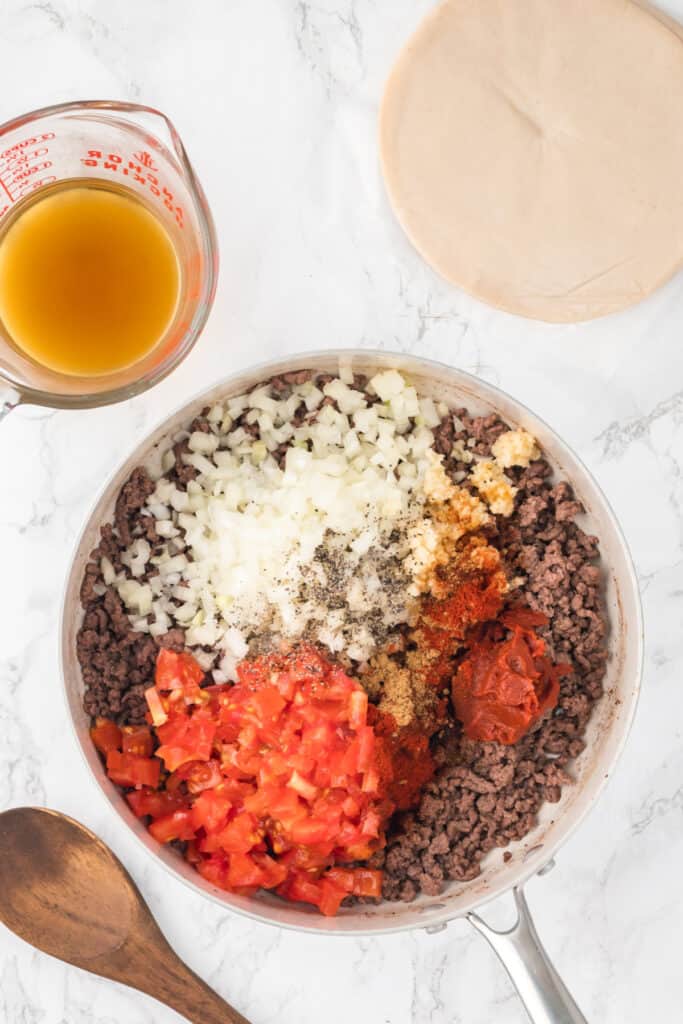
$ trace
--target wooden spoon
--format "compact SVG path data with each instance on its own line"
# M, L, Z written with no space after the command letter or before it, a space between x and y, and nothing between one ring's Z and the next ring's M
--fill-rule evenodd
M84 826L56 811L27 807L8 810L0 815L0 918L15 934L42 951L75 966L140 990L184 1015L193 1024L250 1024L243 1016L225 1002L178 958L166 941L130 875L106 845Z

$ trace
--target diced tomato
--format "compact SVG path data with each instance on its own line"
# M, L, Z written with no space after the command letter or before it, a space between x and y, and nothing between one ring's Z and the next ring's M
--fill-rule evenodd
M352 728L357 730L365 726L367 717L368 699L367 694L363 691L359 689L351 693L349 700L350 713L349 716L349 723Z
M347 845L345 852L345 856L341 858L344 862L361 861L367 860L373 854L373 845L368 842L363 843L359 842Z
M270 809L270 815L279 822L289 831L295 822L307 816L306 806L295 791L283 788L278 792L273 794Z
M243 853L231 853L229 860L229 866L227 880L229 886L234 888L245 886L257 888L261 886L266 877L264 872L254 861L250 855Z
M301 749L307 752L309 751L314 752L324 749L331 749L335 746L336 740L336 727L335 723L325 720L318 720L311 724L306 724L301 733Z
M282 671L277 676L275 684L282 697L287 701L291 701L295 695L296 687L296 680L293 673L288 671Z
M203 716L202 712L197 712L190 718L183 719L181 724L174 719L158 731L163 743L156 752L156 756L162 758L168 771L174 772L182 765L192 761L210 760L217 724Z
M291 900L310 903L318 907L325 916L333 916L337 913L342 902L348 894L345 890L326 878L316 881L300 871L294 875L282 888L281 893Z
M198 794L208 789L212 789L217 786L222 782L223 778L219 762L211 758L208 762L198 763L192 768L187 781L187 787L189 792L193 794Z
M260 787L253 793L245 796L243 803L246 810L257 817L264 817L271 813L273 794L275 791L275 787L266 785Z
M215 758L208 761L191 761L184 764L173 773L166 783L167 787L173 789L179 788L182 782L186 782L188 793L197 794L207 789L212 789L223 782L223 776L219 762Z
M146 758L131 754L126 754L111 750L107 755L107 772L111 780L118 785L126 787L136 787L147 786L153 789L158 787L161 766L159 761L155 758Z
M357 771L365 772L371 767L375 745L375 740L374 731L372 727L365 726L357 731L359 743Z
M379 834L379 829L381 824L381 820L378 814L372 810L368 810L366 813L361 826L361 835L368 837L377 838Z
M203 827L208 834L221 830L226 824L228 815L232 807L231 801L214 790L209 790L201 793L197 796L192 805L192 820L196 831Z
M286 705L286 701L275 686L268 686L256 692L253 696L252 700L260 722L265 723L277 718Z
M96 747L102 754L106 755L111 751L117 751L121 749L122 737L122 732L115 722L105 719L100 718L96 720L96 725L89 731L93 742Z
M334 867L327 871L324 877L332 882L346 893L351 893L354 891L355 877L355 873L353 869Z
M180 656L182 676L182 681L185 686L198 686L203 680L205 676L205 672L194 657L187 652L183 652Z
M306 753L297 752L293 752L288 755L289 767L301 776L307 779L313 774L317 767L315 758ZM314 798L311 795L310 799Z
M325 822L317 821L310 817L308 817L293 823L289 831L293 842L307 846L328 841L332 838L330 828Z
M338 788L346 787L348 783L348 777L353 776L358 772L360 742L357 736L348 745L345 750L342 750L340 759L334 763L333 774L333 785L340 787ZM337 779L344 781L337 782Z
M191 719L188 710L183 706L179 706L171 707L169 704L169 716L166 722L156 727L156 733L158 738L162 744L170 746L178 746L183 745L188 732Z
M300 844L292 845L280 854L280 860L292 870L300 870L308 873L309 877L317 877L323 869L328 868L331 864L331 856L334 850L334 843L307 845Z
M208 760L211 756L212 749L216 731L216 722L204 717L201 712L194 714L191 720L191 726L185 741L191 748L195 752L197 760Z
M263 879L260 884L264 888L275 888L283 883L287 877L288 872L286 866L278 862L271 857L265 854L256 852L251 854L253 860L262 870Z
M187 810L178 810L155 820L149 826L150 833L159 843L165 843L175 840L189 840L194 838L195 834L191 811Z
M249 752L256 747L259 733L255 722L247 720L244 726L240 731L238 735L239 745L245 752Z
M224 855L219 854L215 854L208 858L203 858L198 861L196 865L198 871L206 880L220 888L224 889L227 888L228 860Z
M154 749L154 741L150 729L144 726L129 726L122 729L122 749L124 753L130 753L145 757L150 757Z
M155 683L158 690L167 691L181 689L193 693L206 676L204 671L193 656L186 652L179 654L162 648L157 657L155 677Z
M353 888L354 895L366 897L381 898L382 892L382 880L383 876L382 871L362 868L356 868L353 872L354 877Z
M232 767L236 776L243 779L257 776L260 768L261 758L257 752L247 749L242 749L238 748L232 750L229 762L222 758L222 763L224 767Z
M380 780L379 778L379 774L375 768L370 768L364 773L361 789L363 793L369 793L373 794L378 792Z
M336 913L347 894L375 895L381 887L381 871L357 876L358 868L339 866L365 860L383 846L383 829L394 807L381 787L392 777L386 743L375 740L376 711L369 707L366 693L343 670L330 664L315 649L304 646L292 653L275 654L240 664L236 685L200 687L205 675L192 655L161 651L157 660L156 686L146 693L153 729L128 728L120 739L124 749L108 751L108 771L119 784L138 789L127 798L136 815L151 818L150 832L159 842L187 841L186 857L210 883L232 892L249 895L261 888L273 889L287 898L311 903L329 916ZM157 792L161 760L166 770L163 792ZM159 742L154 760L148 756ZM552 679L543 692L551 692Z
M243 812L238 815L222 829L218 836L220 848L229 853L240 853L249 852L260 840L256 825L256 820L250 813Z
M353 819L359 816L360 812L360 804L354 797L350 796L344 800L342 807L344 813L348 818Z
M156 755L163 760L167 771L174 773L183 765L195 761L195 754L191 751L184 747L173 747L166 745L162 745L156 750Z
M293 876L286 884L285 894L287 898L295 901L308 902L318 907L321 897L321 885L319 881L313 879L301 872L297 872Z
M221 794L232 801L235 805L244 803L248 796L252 795L255 791L255 787L251 782L243 781L225 776L220 788Z
M334 792L330 792L315 801L311 812L313 817L327 824L335 838L344 814L342 806L342 802L339 795Z
M326 916L332 916L336 915L342 902L347 896L346 892L324 877L321 883L321 895L318 904L320 911Z
M134 813L138 817L150 816L155 819L164 816L182 808L184 804L183 798L167 791L158 791L147 789L141 789L126 793L126 799Z
M179 655L175 652L162 648L157 657L155 675L155 683L158 690L167 691L177 688L181 685Z

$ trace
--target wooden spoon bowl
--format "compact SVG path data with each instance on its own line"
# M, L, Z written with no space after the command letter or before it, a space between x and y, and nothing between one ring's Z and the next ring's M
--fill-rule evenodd
M84 826L62 814L42 808L17 808L0 813L0 920L19 937L45 953L97 975L118 981L153 997L185 1016L192 1024L250 1024L245 1018L226 1003L181 961L168 944L130 875L108 847Z

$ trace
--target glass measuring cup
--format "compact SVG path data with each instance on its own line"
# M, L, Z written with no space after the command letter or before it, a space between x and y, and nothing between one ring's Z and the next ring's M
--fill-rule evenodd
M0 418L21 402L61 408L82 408L110 404L132 396L154 385L174 369L194 345L207 319L215 293L218 265L218 251L215 230L207 203L176 129L166 116L153 108L117 101L78 101L43 108L0 125L0 228L4 218L11 216L17 204L39 190L66 181L76 184L85 179L130 188L162 222L175 247L180 269L180 294L175 316L155 348L133 365L108 375L81 377L62 374L42 366L25 355L11 341L0 321Z

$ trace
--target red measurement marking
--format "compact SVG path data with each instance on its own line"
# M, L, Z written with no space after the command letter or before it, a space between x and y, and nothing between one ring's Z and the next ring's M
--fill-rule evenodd
M0 184L6 193L10 200L10 202L14 202L13 197L9 190L2 179L0 177Z
M142 165L151 170L158 170L154 163L151 155L146 151L141 151L133 154L136 160L138 160Z
M175 204L173 193L148 169L157 170L149 153L143 150L133 154L136 163L129 159L124 167L124 158L119 154L112 153L106 154L101 150L90 149L86 151L86 156L81 158L81 163L88 167L101 167L106 170L128 176L134 181L144 186L155 198L159 198L167 209L171 212L180 228L184 228L184 212L181 206Z

